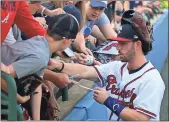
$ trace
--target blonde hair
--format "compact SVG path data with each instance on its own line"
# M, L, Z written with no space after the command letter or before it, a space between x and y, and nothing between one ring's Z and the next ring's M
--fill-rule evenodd
M64 6L64 2L62 1L51 1L55 6L55 8L63 8Z
M61 0L59 1L51 1L55 6L57 8L62 8L62 10L67 1L63 1ZM76 0L72 0L73 2L73 4L75 4Z
M86 22L86 15L88 7L87 4L88 1L83 1L75 0L75 6L78 7L81 12L82 18L82 22L80 23L80 27L81 29Z
M81 23L79 23L80 27L80 30L86 22L86 17L87 7L86 3L89 1L85 1L79 0L81 1L77 0L72 0L74 5L81 11L82 19ZM55 6L55 8L62 8L62 10L64 6L66 1L60 1L62 0L58 1L51 1Z

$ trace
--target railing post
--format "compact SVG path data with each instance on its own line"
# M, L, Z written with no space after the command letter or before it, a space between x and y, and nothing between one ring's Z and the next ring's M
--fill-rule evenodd
M67 86L63 88L62 89L62 101L68 101L68 86Z
M8 95L7 100L9 101L8 104L9 102L8 107L8 121L16 121L17 119L17 106L16 93L17 95L16 85L15 81L12 76L8 74L3 72L2 70L1 72L1 77L6 81L8 88Z

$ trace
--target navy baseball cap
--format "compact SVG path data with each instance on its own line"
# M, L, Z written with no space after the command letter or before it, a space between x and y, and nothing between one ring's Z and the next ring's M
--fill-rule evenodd
M81 11L75 6L73 5L68 5L64 6L63 10L67 13L73 15L77 20L79 24L81 23L82 19Z
M117 38L112 39L110 40L123 41L135 41L139 40L143 42L144 41L150 43L152 42L152 29L153 29L150 22L146 21L144 17L139 12L132 10L128 10L124 12L122 16L121 22L122 28L120 32L117 37Z
M129 42L139 40L137 35L136 34L136 33L131 24L124 24L123 23L122 28L117 37L116 38L108 39L114 41L118 41Z
M90 3L92 7L102 7L107 8L107 1L102 1L90 0Z

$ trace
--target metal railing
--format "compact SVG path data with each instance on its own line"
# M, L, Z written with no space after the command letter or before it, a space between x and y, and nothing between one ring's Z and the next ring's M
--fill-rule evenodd
M8 117L8 121L15 121L19 120L22 121L23 119L23 113L21 108L17 103L17 93L16 84L14 79L11 75L6 73L2 71L1 72L1 78L5 80L7 84L8 89L8 93L5 93L1 88L1 105L6 106L7 106L6 110L5 108L1 108L1 115L7 115Z

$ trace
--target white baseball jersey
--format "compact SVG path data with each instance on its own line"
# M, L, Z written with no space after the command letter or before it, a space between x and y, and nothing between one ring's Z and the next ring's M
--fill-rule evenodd
M95 66L96 71L99 78L102 82L106 83L105 89L106 87L106 89L112 97L116 99L122 104L136 110L137 111L145 114L151 117L151 120L159 120L159 118L160 108L165 88L164 82L163 81L158 70L154 68L150 61L148 62L138 69L133 71L129 71L127 67L128 65L127 63L123 63L119 61L115 61L107 64L104 64L100 66ZM109 118L111 120L121 120L119 117L114 114L108 108Z

